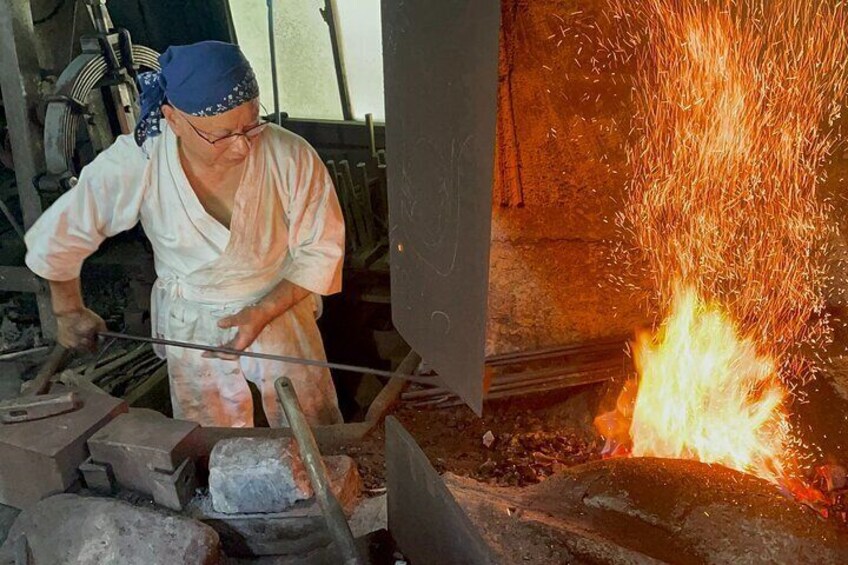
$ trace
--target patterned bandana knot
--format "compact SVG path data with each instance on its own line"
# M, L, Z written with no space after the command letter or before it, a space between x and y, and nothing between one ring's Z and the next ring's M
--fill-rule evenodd
M161 134L162 105L168 103L189 115L202 117L218 115L235 108L259 96L259 88L254 72L238 46L224 42L206 41L192 45L171 47L159 58L161 71L143 73L138 76L141 112L134 134L137 145L142 146L146 140Z

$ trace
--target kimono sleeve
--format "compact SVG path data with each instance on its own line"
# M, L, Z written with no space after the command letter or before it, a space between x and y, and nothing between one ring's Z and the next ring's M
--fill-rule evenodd
M144 189L144 176L147 160L142 151L129 136L122 136L81 171L78 183L45 211L26 234L25 240L27 248L26 265L37 275L47 280L58 281L72 280L79 277L82 264L87 257L94 253L105 239L135 226L139 219Z
M329 295L340 291L341 287L345 240L344 221L335 189L327 169L313 148L304 143L299 152L290 190L289 215L289 251L292 262L286 274L286 279L316 294Z

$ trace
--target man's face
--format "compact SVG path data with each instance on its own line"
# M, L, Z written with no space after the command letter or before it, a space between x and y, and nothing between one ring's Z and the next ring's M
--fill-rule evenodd
M171 106L166 106L164 112L166 118L187 152L208 163L237 165L242 162L248 155L253 136L261 130L259 115L259 100L252 100L219 115L206 117L191 116ZM237 135L245 132L248 135Z

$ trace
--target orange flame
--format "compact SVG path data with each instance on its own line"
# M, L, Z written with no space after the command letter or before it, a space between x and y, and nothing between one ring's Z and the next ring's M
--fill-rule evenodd
M830 336L823 310L827 244L836 227L827 219L831 208L815 196L826 161L837 139L828 132L838 116L848 87L848 6L843 2L815 0L650 0L643 2L610 0L624 40L609 53L609 60L619 60L620 51L636 50L634 131L638 140L628 148L634 173L625 207L617 221L635 245L616 259L625 267L642 270L653 285L658 311L669 315L656 336L640 335L635 352L639 382L623 392L616 410L595 420L601 432L636 455L689 458L721 464L775 481L785 478L792 459L792 438L784 405L789 381L809 374L797 350L803 344L822 345Z
M615 412L599 417L598 423L607 438L626 446L627 438L620 427L625 421L630 424L626 432L632 438L631 455L692 459L719 464L776 482L784 477L792 451L793 441L784 405L787 393L777 375L777 368L773 359L759 355L753 341L739 338L733 323L717 305L704 303L691 288L678 290L669 318L655 337L645 332L639 336L635 349L635 358L640 377L638 391L634 398L632 385L621 395Z

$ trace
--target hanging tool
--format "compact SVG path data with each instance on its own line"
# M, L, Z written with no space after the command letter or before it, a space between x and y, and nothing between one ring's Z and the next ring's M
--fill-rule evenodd
M282 119L280 109L280 96L278 78L277 58L275 26L274 4L274 0L266 0L268 36L270 52L272 88L273 94L274 116L274 122L278 125L282 125Z
M52 377L63 370L71 358L71 352L58 344L52 352L32 382L28 391L21 397L0 402L0 422L7 424L36 420L69 412L81 407L78 395L72 391L65 392L51 395L47 394L50 389Z
M238 356L277 361L288 363L325 368L390 378L397 378L421 384L438 384L436 377L427 377L394 372L358 366L310 359L240 350L219 346L212 346L160 338L146 337L106 331L97 334L102 337L140 342L212 352Z

